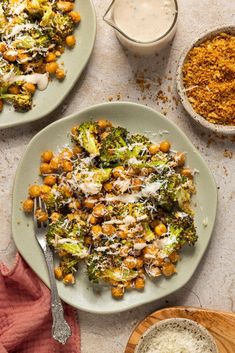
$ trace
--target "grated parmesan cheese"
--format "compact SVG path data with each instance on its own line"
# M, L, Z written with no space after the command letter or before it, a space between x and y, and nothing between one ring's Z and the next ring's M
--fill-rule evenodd
M193 325L189 320L179 319L168 320L171 321L175 321L175 324L162 325L154 332L147 336L140 348L142 348L136 352L141 353L218 353L215 345L211 338L204 329L194 323ZM182 324L177 324L176 320L182 320Z

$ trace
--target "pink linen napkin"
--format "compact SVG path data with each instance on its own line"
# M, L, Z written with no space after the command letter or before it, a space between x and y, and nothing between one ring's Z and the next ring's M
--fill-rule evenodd
M14 267L10 270L2 263L0 263L0 353L80 353L80 333L78 324L76 320L76 310L64 303L65 317L71 328L72 334L65 345L61 345L51 337L52 320L50 306L50 291L28 266L21 257L17 253Z

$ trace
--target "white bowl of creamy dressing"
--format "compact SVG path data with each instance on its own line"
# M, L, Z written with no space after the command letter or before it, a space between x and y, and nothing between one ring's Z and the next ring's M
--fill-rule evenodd
M114 0L109 7L103 19L114 28L117 36L122 45L136 54L143 55L150 55L159 52L172 40L175 35L178 15L178 7L177 0ZM108 14L111 17L108 19Z

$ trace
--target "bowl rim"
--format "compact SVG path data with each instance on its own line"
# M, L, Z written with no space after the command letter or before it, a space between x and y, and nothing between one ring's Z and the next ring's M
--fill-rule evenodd
M194 110L186 95L184 90L184 86L182 80L182 72L183 66L187 58L189 51L194 47L202 43L206 40L213 37L222 32L231 33L235 35L235 25L224 24L224 25L215 27L209 30L204 31L193 40L190 45L183 49L178 62L176 74L176 86L179 97L182 104L184 108L193 120L200 124L204 127L216 133L227 135L235 135L235 126L231 125L227 125L213 124L208 121Z
M193 326L205 336L211 344L211 346L214 346L214 351L211 353L219 353L218 346L214 338L207 328L200 324L198 322L191 319L180 317L171 317L173 318L168 318L157 322L152 325L144 332L135 348L135 349L134 353L141 353L141 351L139 351L144 340L145 339L155 330L160 329L165 326L167 327L168 324L175 323L188 323L192 325Z

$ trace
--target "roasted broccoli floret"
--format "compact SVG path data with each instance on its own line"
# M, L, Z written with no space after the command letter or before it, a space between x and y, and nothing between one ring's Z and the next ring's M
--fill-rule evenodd
M151 143L151 142L146 136L139 134L134 134L130 136L128 140L129 143L132 144L136 143L141 144L146 147L148 147Z
M98 126L96 122L86 122L82 124L76 129L76 133L72 135L72 139L85 149L91 156L95 156L99 155L99 151L98 132Z
M197 240L196 230L193 219L190 215L182 212L178 212L172 215L167 218L168 226L167 236L162 239L163 247L162 251L164 255L169 256L173 252L181 248L187 243L190 245L194 245Z
M61 258L60 265L63 275L64 276L68 274L73 273L77 271L78 263L79 263L79 259L71 255L66 255Z
M194 223L193 217L189 214L184 212L177 212L174 214L174 218L171 218L171 222L172 226L179 228L177 229L182 229L182 231L181 235L184 241L190 244L190 245L194 245L197 241L198 237L196 233L196 229Z
M61 14L57 13L56 14L52 16L50 21L49 22L52 27L54 30L57 37L58 40L59 38L62 40L63 40L69 35L73 32L74 25L72 20L71 17L65 14Z
M102 274L103 279L111 280L119 282L126 282L138 277L138 271L129 269L127 268L110 268L103 271Z
M9 102L13 105L16 111L21 112L26 112L30 110L32 106L32 96L29 94L23 93L25 94L9 94L5 93L7 94L0 94L0 98Z
M108 136L104 139L102 140L101 144L100 159L103 164L107 166L114 164L120 161L124 161L129 158L129 156L131 152L127 144L127 137L128 133L126 129L119 127L115 128L113 127L110 132Z
M86 258L88 254L88 250L85 246L80 243L74 244L76 243L72 243L69 242L65 243L58 243L55 248L58 251L63 250L68 254L70 254L80 259Z

